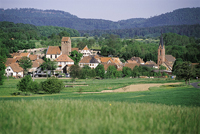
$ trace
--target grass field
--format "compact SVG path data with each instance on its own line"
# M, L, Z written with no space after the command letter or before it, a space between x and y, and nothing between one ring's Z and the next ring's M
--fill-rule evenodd
M65 85L85 85L83 86L79 86L64 88L60 94L39 94L28 96L12 96L12 92L17 92L16 85L19 79L13 79L5 80L4 85L0 86L0 134L9 133L7 134L21 133L19 134L28 133L32 134L55 133L85 133L89 134L98 133L143 133L181 133L192 133L196 134L200 133L200 90L183 84L179 85L172 85L157 87L151 87L149 91L137 92L107 93L92 93L84 94L79 91L81 87L83 92L100 91L108 89L114 89L132 84L145 83L155 83L180 82L170 79L132 79L127 78L123 79L93 80L90 79L86 80L76 80L73 84L70 79L61 79ZM44 79L36 79L37 83L46 80Z

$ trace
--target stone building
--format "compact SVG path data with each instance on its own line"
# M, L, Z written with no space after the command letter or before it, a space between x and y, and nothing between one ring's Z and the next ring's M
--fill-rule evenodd
M61 44L61 48L62 54L66 55L70 55L71 49L71 41L70 37L62 37Z

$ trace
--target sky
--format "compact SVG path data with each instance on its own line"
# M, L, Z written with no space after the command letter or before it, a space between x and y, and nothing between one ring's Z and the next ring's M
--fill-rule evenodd
M171 12L174 10L181 8L187 8L200 7L200 0L0 0L0 8L8 9L15 8L33 8L45 10L48 9L60 10L71 13L71 14L75 15L80 18L84 18L101 19L116 21L129 19L132 18L148 18L169 12Z

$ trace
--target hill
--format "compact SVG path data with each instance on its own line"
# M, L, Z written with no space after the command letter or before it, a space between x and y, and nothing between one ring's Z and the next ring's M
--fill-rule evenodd
M152 27L170 25L185 25L200 24L200 9L199 7L197 8L186 8L174 10L175 11L148 18L136 18L115 22L107 20L97 19L88 19L78 18L78 17L67 12L55 10L42 10L30 8L10 9L0 9L0 21L8 21L16 23L19 23L32 24L36 26L53 26L66 27L78 30L92 30L97 29L101 30L116 29L142 28L143 27Z

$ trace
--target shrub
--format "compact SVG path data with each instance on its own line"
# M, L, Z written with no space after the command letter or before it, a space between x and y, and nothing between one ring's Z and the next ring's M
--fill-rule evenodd
M17 85L17 89L23 92L27 92L28 90L27 85L28 87L29 82L33 80L32 79L30 75L26 75L25 77L20 80L22 81L19 81Z
M49 94L56 93L61 93L59 92L63 89L64 85L63 87L63 82L54 77L50 77L52 78L48 78L46 81L42 82L41 83L42 90L46 92L47 93L51 93Z
M33 93L38 93L40 89L39 84L35 81L31 81L28 83L27 90Z

